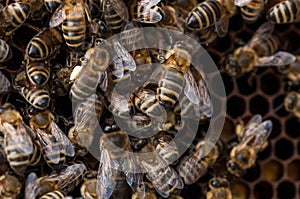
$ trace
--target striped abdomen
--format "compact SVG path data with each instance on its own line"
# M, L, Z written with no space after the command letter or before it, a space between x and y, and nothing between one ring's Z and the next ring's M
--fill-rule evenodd
M159 81L158 86L157 93L159 101L160 104L167 109L173 107L182 91L183 87L185 81L183 73L180 72L173 68L168 68L165 75L164 74L164 78Z
M45 110L49 106L50 102L50 94L47 88L38 88L28 89L24 87L21 89L21 93L27 101L29 103L34 107L37 109L41 110Z
M107 2L106 6L105 4L104 18L107 25L113 33L117 33L121 32L122 28L124 27L125 23L124 19L122 19L120 15L123 13L117 13L112 7L110 3L111 2Z
M266 56L268 56L272 55L278 50L280 42L279 41L278 37L276 35L272 34L273 35L267 35L261 38L259 43L253 47L254 51L256 52L259 57Z
M30 5L26 3L20 2L15 2L17 3L12 3L1 10L1 16L6 23L2 25L4 29L6 35L10 35L17 29L22 25L29 16L30 12Z
M289 0L285 1L283 1L277 4L270 9L267 14L267 19L278 24L289 23L295 22L297 19L296 13L300 11L297 10L299 9L296 4L300 2L298 2Z
M40 150L38 146L34 143L33 144L33 152L30 156L30 159L29 160L31 165L33 165L33 166L38 164L40 161L42 155Z
M42 61L37 61L35 62L29 62L26 66L26 73L29 80L32 85L37 86L44 86L48 81L50 77L50 68L46 62Z
M245 21L249 23L253 23L258 19L260 15L263 10L265 2L265 0L252 0L251 2L246 5L242 7L241 8L241 13L242 17Z
M0 39L0 63L1 63L5 61L6 61L12 57L11 49L10 48L8 44L4 40Z
M81 3L78 2L76 5L67 6L65 7L66 19L63 21L62 26L63 36L65 40L68 47L73 50L78 48L82 46L84 42L86 33L86 28L85 13L84 8Z
M144 23L157 23L161 21L164 17L164 12L161 8L160 6L154 5L149 4L151 3L138 2L133 8L133 16L134 20ZM144 4L146 5L143 5Z
M54 192L49 192L41 197L39 198L42 199L64 199L65 197L64 193L60 191L52 191Z
M223 11L222 6L220 2L215 0L208 0L201 3L195 8L190 12L186 22L188 28L193 29L201 30L213 25L220 19L223 14Z

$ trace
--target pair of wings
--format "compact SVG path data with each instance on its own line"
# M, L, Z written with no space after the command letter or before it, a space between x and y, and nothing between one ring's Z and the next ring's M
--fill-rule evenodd
M53 153L55 153L55 151L60 151L64 152L64 154L68 156L73 157L75 153L74 147L68 138L64 133L57 125L54 121L51 121L51 132L46 133L42 130L38 128L36 129L37 137L42 148L45 148L44 152L47 157L51 160L53 164L58 164L59 162L59 158L53 158ZM52 135L54 136L55 140L53 140ZM61 144L56 144L59 143Z
M100 0L100 7L102 12L106 12L106 7L111 7L123 20L128 21L129 19L129 15L126 4L122 1L124 0Z
M144 8L140 9L143 12L139 13L134 13L135 16L139 15L144 16L138 19L136 18L132 20L138 21L142 23L148 23L152 24L153 23L157 23L161 21L163 17L162 17L160 13L153 9L151 8L153 7L160 3L161 0L137 0L137 5L134 6L141 6Z

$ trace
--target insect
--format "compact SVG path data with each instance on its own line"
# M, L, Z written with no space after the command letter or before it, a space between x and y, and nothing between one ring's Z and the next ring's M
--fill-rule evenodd
M65 162L66 156L70 156L70 157L74 156L75 151L73 146L70 141L67 137L57 125L54 120L54 115L48 110L33 115L29 122L31 128L36 132L36 136L39 144L43 152L44 158L50 167L56 169L61 168Z
M260 26L248 43L244 46L237 48L233 53L233 55L229 55L227 63L225 68L228 73L233 76L241 75L248 72L252 71L255 67L260 66L281 66L285 65L290 64L295 61L295 56L289 53L282 51L277 51L279 47L279 40L276 35L272 34L274 29L274 23L266 22Z
M48 12L49 11L50 13L54 13L55 11L63 2L62 0L44 0L44 4Z
M12 54L10 46L7 43L7 42L1 39L0 40L0 63L2 63L11 59L12 58Z
M134 189L135 185L139 183L139 175L136 174L137 165L134 158L130 152L130 146L128 134L122 131L118 131L102 135L100 139L100 150L101 154L100 159L100 163L97 178L97 189L99 197L106 199L115 194L119 195L123 197L126 196L128 185Z
M96 188L97 190L97 179L95 178L89 178L91 179L86 179L82 185L81 186L80 191L81 195L83 198L84 199L97 199L98 197L97 192Z
M206 198L208 199L221 198L228 199L232 199L232 193L231 195L230 185L227 179L222 177L214 177L208 181L208 186L210 190L206 193Z
M159 4L161 0L137 0L131 4L130 11L131 16L132 20L137 21L143 23L148 23L153 24L151 23L156 23L160 22L163 18L164 17L164 13Z
M49 176L45 176L38 178L36 174L34 173L30 173L27 178L26 180L25 187L25 199L39 198L40 197L50 192L57 191L61 191L65 193L67 193L73 190L82 180L87 170L86 166L81 162L73 162L73 163L69 165L65 168L60 171L60 172L52 174Z
M39 198L41 199L63 199L65 198L65 194L63 192L59 191L51 191L53 192L49 192L44 195Z
M281 24L297 22L300 20L298 14L300 7L300 2L297 0L285 0L287 1L282 1L276 4L268 10L266 16L268 20L273 22L277 24Z
M192 184L198 180L201 177L207 173L209 167L213 165L217 159L222 149L222 148L221 144L214 144L210 141L207 141L203 140L198 142L195 148L190 155L186 157L181 161L177 167L177 170L179 174L183 179L186 185L187 184Z
M11 85L10 82L4 74L0 71L0 93L4 93L8 92Z
M244 174L246 170L254 166L257 157L257 153L263 150L267 145L267 140L272 130L272 122L269 120L262 122L262 118L261 115L254 115L246 125L247 126L239 125L236 132L239 141L237 145L233 147L230 153L230 158L227 164L227 168L229 172L238 177Z
M7 6L4 7L0 12L0 19L1 17L0 24L1 34L3 34L6 36L11 36L14 32L16 30L21 27L28 17L29 17L31 8L30 4L21 2L15 2L17 3L12 3Z
M199 3L195 0L168 0L167 3L168 4L169 4L176 8L177 9L181 9L179 10L183 9L185 11L190 11Z
M182 189L184 185L184 184L181 178L175 170L171 167L166 164L155 151L154 145L148 144L142 148L140 152L142 154L146 153L148 155L141 155L137 156L138 162L143 167L147 174L146 175L147 178L153 185L158 194L166 198L172 193L173 193L175 189Z
M174 7L166 5L165 5L160 8L162 9L164 13L164 17L163 18L158 24L160 26L164 28L173 29L182 32L184 32L184 22L185 24L184 20L180 17L178 15Z
M292 63L288 65L284 66L278 68L279 72L286 76L287 81L288 79L288 84L291 86L296 86L300 85L300 56L298 55L297 54L295 62Z
M7 198L16 199L19 194L20 194L22 186L21 182L14 176L7 173L1 176L0 177L0 197L3 198Z
M300 94L298 92L292 91L288 93L284 100L284 106L286 111L293 113L296 117L300 118L299 105Z
M235 5L239 6L241 11L241 15L245 22L249 23L253 23L257 21L257 20L260 16L264 8L264 5L268 2L264 0L235 0Z
M132 195L131 199L145 199L143 198L152 199L157 199L157 198L154 188L152 184L148 182L143 182L141 183L140 183L138 187L136 192L132 194Z
M25 98L27 102L33 106L35 108L40 110L44 110L48 108L50 104L50 95L49 91L47 87L32 87L34 88L21 87L19 90L20 94Z
M58 52L60 45L63 41L61 34L59 31L53 28L47 28L36 35L31 39L26 48L25 53L25 59L29 59L32 61L37 61L44 60L53 56Z
M46 85L49 80L51 75L50 72L50 67L48 62L44 61L32 61L28 60L25 68L26 72L26 74L29 80L31 85L41 87Z

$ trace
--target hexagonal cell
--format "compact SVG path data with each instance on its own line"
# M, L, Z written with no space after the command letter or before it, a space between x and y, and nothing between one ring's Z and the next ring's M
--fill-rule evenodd
M233 78L230 76L224 73L220 75L222 75L222 77L225 87L226 95L228 96L233 90L234 87L233 82Z
M296 187L295 187L294 183L293 183L289 181L284 181L280 183L277 188L277 194L278 198L294 198L295 196L296 191Z
M250 189L248 185L242 182L236 182L232 184L231 185L231 189L233 198L244 199L248 199L250 195Z
M251 113L255 114L259 114L263 115L267 113L269 110L269 104L267 100L263 97L259 95L257 95L253 97L250 101L250 109Z
M257 163L255 166L247 170L246 174L243 176L243 180L244 179L249 182L253 182L257 180L260 176L261 174L260 167Z
M268 142L268 144L266 148L262 151L258 153L258 158L256 159L260 160L264 160L270 157L272 149L272 143L270 142Z
M261 77L260 82L261 80L261 88L264 93L270 95L272 95L276 93L280 90L281 86L279 80L275 74L269 73Z
M256 199L268 199L273 197L273 188L271 184L266 181L261 181L255 185L254 188L254 195Z
M246 95L249 95L255 92L257 88L257 80L254 76L249 75L251 76L246 75L248 76L244 76L240 78L237 78L236 81L236 85L237 83L239 93Z
M278 181L282 177L284 169L282 164L279 162L275 160L271 160L269 161L263 165L262 169L262 173L264 177L267 181L272 182Z
M287 120L285 124L285 128L287 135L292 136L290 137L296 138L300 137L300 130L299 128L300 124L297 118L293 117L288 120Z
M226 116L225 121L222 132L221 137L222 138L226 140L230 138L235 132L235 128L233 122L227 117Z
M287 172L289 177L294 180L300 180L300 160L294 160L288 164L287 168Z
M280 139L280 140L276 142L275 147L275 155L279 158L283 160L285 160L289 158L293 155L293 146L292 142L291 142L288 140L284 138Z
M277 97L273 100L273 105L272 109L274 110L275 114L276 114L281 117L284 117L288 115L290 113L286 111L284 105L284 100L286 95L281 95Z
M279 134L280 136L281 130L281 126L280 122L276 119L272 117L268 117L270 118L266 118L266 120L268 119L272 121L273 127L272 131L269 137L269 139L273 139L277 137Z
M243 113L244 115L245 109L245 103L244 99L241 98L237 96L235 96L231 97L231 98L227 100L227 113L234 118L238 118L237 117L242 115Z
M216 41L213 45L214 49L220 52L224 52L225 51L229 48L230 48L232 41L229 35L227 34L226 36L222 38L218 38Z

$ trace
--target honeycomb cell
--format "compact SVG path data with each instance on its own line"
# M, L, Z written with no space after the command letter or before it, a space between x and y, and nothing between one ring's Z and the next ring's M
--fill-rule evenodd
M255 181L260 177L261 173L260 168L258 164L255 165L255 166L247 170L246 174L242 177L247 181L249 182L253 182Z
M288 120L287 120L285 124L285 128L287 135L291 136L292 138L296 138L300 137L300 131L299 126L300 124L297 118L293 117Z
M294 180L300 180L300 160L294 160L288 164L287 168L287 172L289 177Z
M240 199L248 199L250 194L250 189L248 185L242 182L236 182L231 185L231 189L233 198Z
M225 120L224 126L222 132L221 137L226 140L228 139L234 134L235 130L235 129L234 125L230 119L226 117Z
M258 183L254 186L254 195L256 199L268 199L273 197L273 188L271 184L266 181L262 181Z
M284 169L282 164L279 162L275 160L271 160L264 164L262 168L262 173L264 177L267 181L272 182L278 181L282 177Z
M279 158L283 160L285 160L289 158L293 155L293 144L288 140L284 138L280 139L280 140L276 142L275 147L275 155Z
M270 157L272 150L272 143L269 142L267 146L263 151L258 153L258 158L256 159L260 160L264 160Z
M270 95L272 95L276 93L280 90L280 83L278 77L275 76L277 75L270 73L269 73L265 75L260 79L261 83L261 88L264 93Z
M286 94L284 95L280 95L273 100L273 108L272 108L275 113L276 114L281 117L284 117L288 115L289 113L286 111L283 103L284 103L284 99L286 95Z
M236 118L241 115L245 112L245 103L244 99L241 98L236 96L235 96L231 97L231 98L227 100L227 113L234 118Z
M231 39L229 35L224 36L226 37L220 38L216 41L214 45L214 49L220 52L224 52L225 51L229 48L230 48L232 41L231 43Z
M294 198L295 196L296 191L296 187L295 187L294 183L293 183L289 181L284 181L280 183L277 188L277 196L280 198Z
M250 102L250 110L252 114L259 114L263 115L267 113L269 109L269 104L267 100L263 97L259 95L257 95L251 99Z
M224 83L225 87L225 91L227 96L233 91L233 86L234 88L233 81L232 77L224 73L222 75L222 79Z
M238 90L241 94L245 95L249 95L255 92L257 88L257 82L255 77L254 79L254 76L249 77L247 76L245 77L243 77L236 79L237 87L238 85Z
M247 43L248 41L252 36L252 34L246 31L243 31L239 33L235 36L235 42L242 42Z
M273 125L273 128L271 133L269 137L269 139L273 139L280 135L281 131L281 125L279 121L273 117L268 117L270 118L265 118L271 120Z

